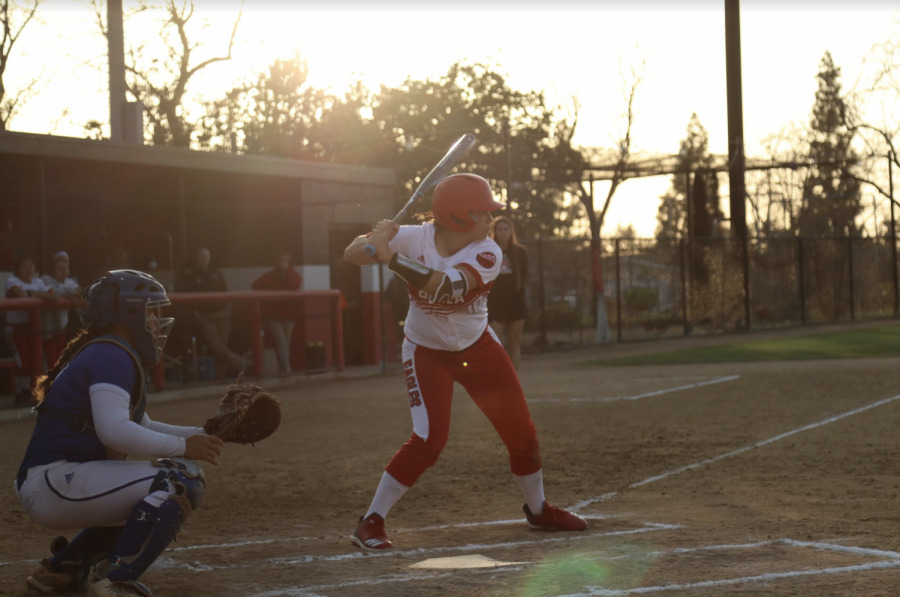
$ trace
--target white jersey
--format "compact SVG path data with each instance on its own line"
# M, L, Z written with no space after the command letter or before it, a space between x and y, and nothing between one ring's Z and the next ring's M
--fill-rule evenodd
M503 252L491 238L469 244L455 254L445 258L437 252L434 242L435 226L431 222L416 226L402 226L389 245L392 250L402 255L415 260L434 270L446 271L458 266L470 272L479 284L457 299L450 298L438 303L430 303L426 293L408 285L410 306L404 329L406 337L415 344L437 350L459 352L474 344L483 334L487 326L487 295L500 270Z
M36 275L33 276L31 281L26 283L18 277L14 275L7 278L6 283L7 294L12 287L18 287L26 291L40 292L45 293L52 291L50 287L46 285L42 279ZM29 322L29 311L25 310L14 310L7 312L6 322L10 325L21 325Z

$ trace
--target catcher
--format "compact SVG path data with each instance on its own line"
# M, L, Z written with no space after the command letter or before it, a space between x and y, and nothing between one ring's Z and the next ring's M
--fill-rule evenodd
M139 578L171 542L203 498L206 478L196 460L216 465L225 441L251 443L272 434L281 418L279 402L258 388L234 385L224 399L220 413L202 428L173 426L151 420L145 412L146 400L143 368L157 364L174 320L162 317L162 309L170 303L162 286L153 277L140 272L120 270L107 273L85 291L87 329L68 344L56 365L39 382L35 391L37 422L14 485L22 506L38 524L57 530L86 527L70 541L58 536L51 545L52 557L43 559L26 584L44 593L61 593L88 589L88 597L152 596ZM124 461L126 453L157 457L156 462Z

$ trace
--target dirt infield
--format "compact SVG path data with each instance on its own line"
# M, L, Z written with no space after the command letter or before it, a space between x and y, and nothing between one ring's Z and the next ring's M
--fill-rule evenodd
M174 545L144 578L157 597L187 595L295 596L404 595L530 596L545 595L628 595L633 588L665 595L894 595L900 585L900 434L900 359L635 367L586 367L576 362L598 356L594 350L525 358L521 377L541 439L548 499L562 506L576 506L591 519L589 529L580 535L531 531L521 520L522 497L508 470L504 447L475 405L457 388L450 439L442 457L390 514L387 528L398 549L389 555L361 555L346 538L367 506L386 463L411 429L403 381L399 376L320 384L281 392L286 417L279 434L255 448L229 447L219 468L207 467L209 484L204 503ZM55 534L30 522L9 486L0 495L0 595L26 595L23 582ZM33 424L32 420L0 424L0 476L12 481ZM150 405L152 418L177 424L198 424L214 410L216 399ZM414 569L409 566L427 559L477 554L512 564L479 570Z

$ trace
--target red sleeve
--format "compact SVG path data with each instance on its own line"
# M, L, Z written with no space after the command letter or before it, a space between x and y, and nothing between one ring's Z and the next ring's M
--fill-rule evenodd
M256 280L252 284L252 290L269 290L270 284L271 272L266 272Z
M285 286L287 290L299 290L302 284L302 279L299 273L298 273L293 269L288 269L285 281Z

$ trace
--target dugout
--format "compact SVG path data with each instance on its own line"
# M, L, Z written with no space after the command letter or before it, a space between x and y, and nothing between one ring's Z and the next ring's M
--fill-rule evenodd
M271 267L277 250L291 250L305 290L341 289L348 303L345 321L347 364L363 364L361 297L363 281L358 269L348 270L334 249L347 238L369 228L375 221L392 216L395 177L392 170L325 163L174 148L3 131L0 135L0 271L11 271L15 254L30 253L42 273L47 271L51 256L60 249L70 254L73 272L83 284L108 267L115 248L126 249L131 267L151 272L177 293L179 275L198 246L210 248L214 267L221 269L231 290L249 290L253 279Z

